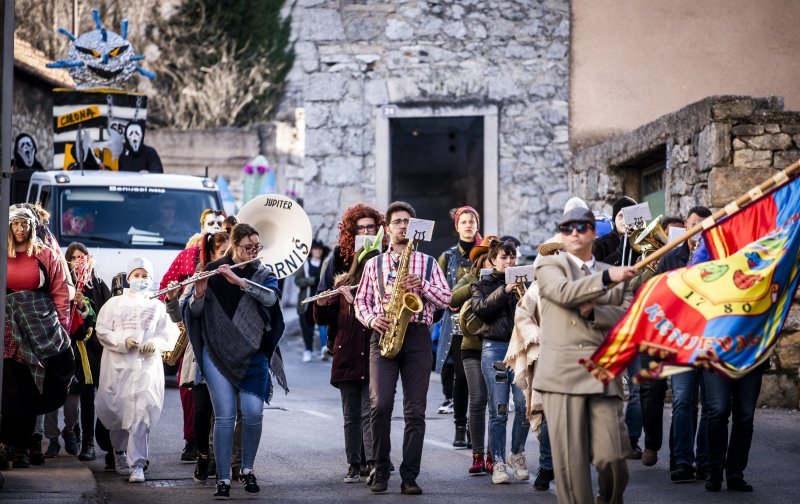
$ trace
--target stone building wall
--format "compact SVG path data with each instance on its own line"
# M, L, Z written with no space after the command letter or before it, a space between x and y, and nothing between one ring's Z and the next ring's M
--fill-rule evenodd
M18 70L14 72L12 116L12 143L18 134L25 132L31 134L37 145L37 158L44 167L49 168L53 161L53 105L52 86L45 82L32 76L25 72Z
M783 99L779 97L755 98L744 96L724 96L707 98L602 144L574 151L570 171L570 191L585 198L592 208L610 213L611 204L624 193L639 200L638 188L640 160L648 160L658 156L666 158L665 185L667 214L683 217L693 205L703 205L717 211L748 190L800 158L800 112L783 111ZM772 358L772 368L764 380L759 404L797 408L800 403L800 298L796 296Z
M499 231L516 233L528 243L538 243L552 234L551 224L568 198L566 168L568 153L569 0L513 1L441 0L419 1L387 0L300 0L292 13L297 56L283 110L302 106L305 116L304 185L300 188L315 229L324 241L336 241L336 223L344 208L356 202L376 203L376 115L383 106L420 107L497 106L499 113ZM525 219L519 219L521 210L525 210Z

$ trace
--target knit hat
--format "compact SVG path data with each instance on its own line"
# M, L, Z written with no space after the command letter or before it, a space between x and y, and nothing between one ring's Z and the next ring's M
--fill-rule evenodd
M564 212L567 212L575 208L582 208L587 209L589 208L585 201L578 197L571 197L565 205Z
M137 269L143 269L147 272L149 277L153 278L153 265L149 259L142 257L138 256L131 259L128 263L126 271L126 278L129 278L132 272Z
M457 231L458 227L458 222L461 215L466 212L471 213L475 216L476 221L477 225L477 229L480 229L480 217L477 211L473 207L469 206L462 206L451 211L454 221L454 225ZM482 238L479 232L476 232L475 239L475 245L480 245Z
M611 220L614 221L618 213L624 208L636 205L636 201L629 197L623 196L615 202L612 206L612 213Z

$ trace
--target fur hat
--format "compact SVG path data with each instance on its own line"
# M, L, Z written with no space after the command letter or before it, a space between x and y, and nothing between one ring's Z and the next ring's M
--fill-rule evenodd
M143 269L147 272L149 277L153 278L153 267L151 261L143 257L138 256L131 259L128 263L126 271L126 278L129 278L132 272L137 269Z

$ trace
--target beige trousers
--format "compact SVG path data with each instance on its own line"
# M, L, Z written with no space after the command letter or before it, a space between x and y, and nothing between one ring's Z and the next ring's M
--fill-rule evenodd
M624 421L623 400L614 396L592 395L574 395L543 392L542 396L545 416L547 420L551 446L558 504L583 504L598 503L621 504L629 476L626 458L630 451L630 442ZM593 494L590 463L597 469L599 489L596 499Z

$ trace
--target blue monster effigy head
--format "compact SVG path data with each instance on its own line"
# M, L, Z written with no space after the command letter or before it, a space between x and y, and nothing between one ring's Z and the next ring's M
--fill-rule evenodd
M98 10L94 9L92 13L97 29L83 34L77 37L63 28L58 30L72 41L67 58L48 64L48 68L67 68L78 89L105 88L121 89L124 83L128 81L135 71L151 79L155 79L155 74L140 67L136 62L144 59L144 55L137 55L127 39L128 22L124 19L121 24L121 35L107 30L102 25Z

